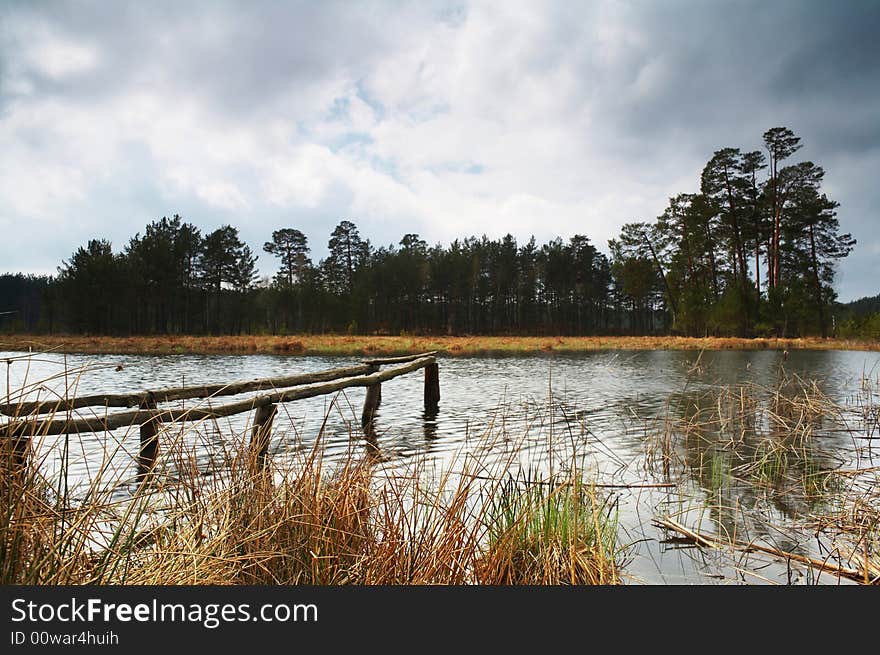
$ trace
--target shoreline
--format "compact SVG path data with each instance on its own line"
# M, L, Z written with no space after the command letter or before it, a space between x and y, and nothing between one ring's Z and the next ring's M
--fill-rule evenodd
M726 338L593 336L589 337L546 336L540 337L506 336L351 336L347 335L227 336L147 336L115 337L80 335L20 335L0 335L0 351L80 353L86 354L252 354L323 355L398 355L432 351L451 356L462 356L488 354L572 353L607 350L837 350L880 351L880 341L809 338L778 339L774 338Z

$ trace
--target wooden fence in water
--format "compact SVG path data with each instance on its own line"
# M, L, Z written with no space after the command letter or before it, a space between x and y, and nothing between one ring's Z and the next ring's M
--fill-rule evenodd
M158 458L158 438L162 424L218 418L255 411L250 445L257 462L265 464L272 424L278 404L333 393L349 387L367 387L361 425L368 437L374 437L373 426L374 415L381 401L381 383L424 368L424 403L426 412L436 412L440 398L439 371L435 351L407 356L369 359L352 366L287 376L218 384L159 389L125 394L98 394L46 401L23 401L0 404L0 412L11 419L0 427L0 432L17 465L25 464L31 439L42 436L88 432L94 433L138 425L140 432L140 447L137 457L138 477L143 480L152 470ZM264 393L222 405L187 408L159 408L160 403L189 399L226 397L255 391ZM71 410L101 406L105 411L103 416L72 418ZM138 408L131 411L107 413L107 408ZM67 418L55 418L59 412L67 412Z

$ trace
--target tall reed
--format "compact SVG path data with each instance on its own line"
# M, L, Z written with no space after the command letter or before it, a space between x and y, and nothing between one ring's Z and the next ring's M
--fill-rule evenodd
M136 486L129 470L118 471L108 465L115 453L107 453L92 482L74 493L44 477L47 462L33 454L19 467L8 457L2 469L3 512L0 516L0 573L5 584L612 584L619 583L614 507L575 469L559 480L528 479L522 494L501 481L520 476L515 449L506 459L490 461L491 443L482 449L487 459L469 458L463 466L426 477L423 462L387 465L358 444L363 435L353 431L350 452L328 461L321 434L312 448L291 461L260 468L242 434L228 441L221 470L205 471L193 452L192 431L167 425L159 436L166 454L152 478Z

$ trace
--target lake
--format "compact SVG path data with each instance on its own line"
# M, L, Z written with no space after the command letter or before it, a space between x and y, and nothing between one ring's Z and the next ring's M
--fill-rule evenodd
M829 471L872 467L880 384L880 353L847 351L667 351L602 351L573 355L439 357L441 398L438 414L426 416L423 407L423 377L420 371L384 383L375 425L381 465L390 471L454 469L470 457L479 457L488 463L513 461L519 469L548 475L577 463L588 478L604 485L617 502L622 540L627 546L624 579L630 584L838 583L837 578L765 556L692 547L652 522L663 515L706 531L735 533L738 540L758 539L786 551L823 558L811 521L822 510L822 496L800 487L781 490L765 456L744 460L737 444L744 443L750 456L762 453L775 426L765 406L777 391L797 405L803 387L812 385L840 406L839 414L819 417L802 432L809 438L785 455L784 467L804 473L802 480L818 480ZM235 381L321 370L356 363L355 357L244 355L95 356L0 352L0 397L27 388L29 398L138 391L143 389ZM270 449L276 462L295 461L322 433L329 461L366 447L359 427L365 388L353 388L331 395L281 405L274 424ZM71 486L86 485L102 467L133 481L139 433L136 428L71 438L68 460ZM248 433L250 413L200 424L186 434L200 470L207 476L222 468L232 441ZM39 447L49 474L60 472L63 437L47 437ZM729 409L738 406L758 421L745 426Z

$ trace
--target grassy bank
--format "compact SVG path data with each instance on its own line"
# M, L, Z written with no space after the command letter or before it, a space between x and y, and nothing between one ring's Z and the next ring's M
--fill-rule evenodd
M649 337L603 337L433 336L355 336L333 335L257 336L152 336L118 337L71 335L2 335L0 339L0 350L26 351L31 350L99 354L234 354L261 353L303 355L376 355L417 353L435 350L450 355L474 355L486 353L526 354L531 353L571 353L601 350L793 350L798 349L879 351L880 341L868 341L812 338L796 339L759 338L755 339L727 338Z

